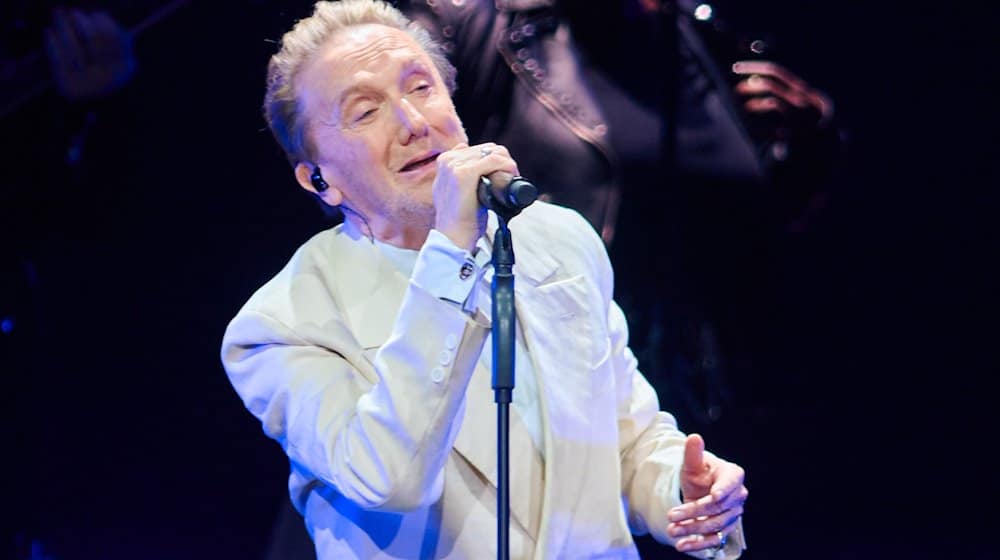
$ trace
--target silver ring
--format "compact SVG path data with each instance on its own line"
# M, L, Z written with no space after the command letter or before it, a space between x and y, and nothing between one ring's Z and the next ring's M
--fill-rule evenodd
M492 153L492 150L491 150L487 148L481 148L480 150L480 154L481 158L482 158L486 157Z
M714 547L713 552L713 558L717 556L725 547L727 540L727 535L721 531L717 531L716 535L720 542Z

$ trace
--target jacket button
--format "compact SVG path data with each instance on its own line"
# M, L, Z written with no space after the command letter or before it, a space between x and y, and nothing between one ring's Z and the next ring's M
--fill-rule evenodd
M441 367L436 367L430 371L430 376L431 380L436 383L440 383L444 378L444 371Z
M446 366L450 364L453 357L453 353L448 350L442 350L439 355L439 364L442 366Z
M445 345L449 350L453 350L457 347L458 339L455 334L449 334L445 339Z

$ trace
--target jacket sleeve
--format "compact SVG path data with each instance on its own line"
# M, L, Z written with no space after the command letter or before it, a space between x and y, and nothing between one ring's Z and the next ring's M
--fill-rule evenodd
M681 504L680 480L679 476L686 434L680 431L673 416L661 410L655 389L638 369L638 363L628 344L628 329L625 315L612 298L612 273L603 244L592 235L593 252L600 257L595 262L599 272L598 277L607 279L601 287L607 307L608 334L610 341L610 357L614 373L617 404L622 493L626 505L630 529L637 535L649 533L659 542L672 546L676 541L666 533L669 509ZM721 559L738 558L745 547L741 526L730 537ZM705 558L712 557L711 552L689 553L693 557Z
M622 491L628 506L628 522L634 534L651 533L658 541L672 545L674 541L666 534L667 512L680 503L679 469L681 465L686 435L679 430L673 416L659 409L659 402L654 389L637 368L637 361L627 345L627 328L624 315L618 305L611 301L608 314L611 351L616 377L619 434L622 477Z
M612 302L608 321L613 325L620 323L623 327L612 330L613 355L620 360L618 372L619 421L621 449L622 491L626 501L629 525L634 534L651 534L657 541L672 546L676 543L666 532L669 510L681 503L680 480L679 475L686 435L679 430L673 416L659 409L658 400L654 389L636 367L636 360L626 346L623 353L620 338L624 332L624 316L618 306ZM698 558L734 559L739 557L746 547L741 521L735 531L730 534L722 554L717 556L711 551L692 552L688 555Z
M439 499L443 487L442 470L461 423L465 391L488 331L453 303L442 301L411 281L407 288L390 336L370 361L350 333L342 315L331 309L329 321L319 329L297 328L249 304L231 322L223 339L222 358L231 382L252 414L262 422L265 433L280 443L292 462L308 470L312 475L362 507L401 512L427 505Z

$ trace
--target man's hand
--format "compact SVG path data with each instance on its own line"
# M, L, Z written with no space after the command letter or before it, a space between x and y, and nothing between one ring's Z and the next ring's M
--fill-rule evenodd
M435 228L446 236L459 247L473 251L478 240L485 232L487 217L486 209L481 206L477 197L479 179L496 171L506 171L514 175L519 175L516 164L505 147L492 143L487 143L471 146L463 143L440 155L437 160L438 171L433 187L434 205L436 213Z
M769 140L783 140L821 128L833 118L833 102L822 92L813 88L799 77L782 66L769 61L750 60L733 63L732 70L735 74L744 78L735 85L735 92L743 98L744 109L752 115L760 117L762 132L767 135Z
M700 435L691 434L685 442L684 459L680 475L683 504L671 510L668 515L671 522L667 528L668 534L677 539L676 550L687 552L717 548L724 542L724 537L732 531L743 512L743 505L748 495L748 489L743 485L744 472L741 466L704 454L705 444Z

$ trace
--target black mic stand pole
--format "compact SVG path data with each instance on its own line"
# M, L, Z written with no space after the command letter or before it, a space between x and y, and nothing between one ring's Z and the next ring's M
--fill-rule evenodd
M508 218L499 214L499 223L494 238L493 247L492 316L493 388L497 405L498 448L497 541L497 560L509 560L509 408L515 383L514 372L515 339L514 278L512 270L514 259L511 235L507 224Z
M513 177L503 192L492 192L492 182L487 178L481 179L478 189L479 202L496 213L499 224L494 236L492 259L494 274L492 285L492 342L493 372L492 385L498 407L497 424L498 431L497 448L498 479L497 484L497 560L509 560L509 532L510 516L509 493L509 408L515 383L515 318L513 265L515 261L511 233L508 227L508 222L536 199L537 191L533 185L520 177Z

